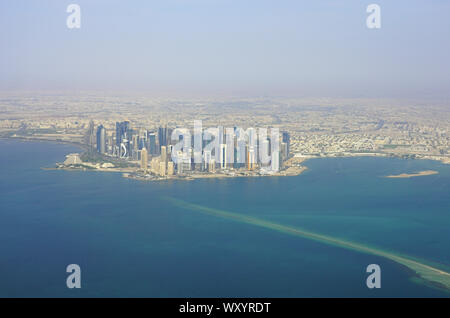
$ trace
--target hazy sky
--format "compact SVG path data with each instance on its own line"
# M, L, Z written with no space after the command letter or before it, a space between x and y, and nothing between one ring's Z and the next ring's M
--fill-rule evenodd
M405 0L375 1L331 0L288 1L278 0L162 0L158 1L90 0L8 0L1 0L0 5L0 90L139 90L155 92L214 94L283 95L353 97L414 97L450 98L450 0ZM366 6L374 2L381 6L381 29L375 30L366 28ZM81 29L68 29L66 8L71 2L81 5Z

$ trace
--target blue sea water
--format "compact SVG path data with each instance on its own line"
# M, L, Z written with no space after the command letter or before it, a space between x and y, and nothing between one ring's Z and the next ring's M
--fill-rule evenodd
M372 246L395 253L400 253L449 268L450 262L450 166L433 161L367 157L315 159L306 162L307 172L295 177L276 177L147 182L123 178L120 173L42 170L64 159L65 154L80 151L75 146L43 142L25 142L14 140L0 140L0 258L0 297L9 297L248 297L450 297L449 293L415 282L413 273L403 266L387 259L337 247L177 206L166 198L175 198L211 208L232 212ZM373 263L380 264L382 273L382 288L369 290L366 285L366 266ZM80 264L82 272L82 289L66 288L67 264ZM406 179L389 179L382 176L422 170L437 170L440 174Z

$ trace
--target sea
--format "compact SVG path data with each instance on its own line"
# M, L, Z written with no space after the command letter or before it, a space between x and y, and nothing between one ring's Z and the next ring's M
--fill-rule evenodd
M151 182L124 178L121 173L88 171L43 170L65 160L65 154L82 151L78 147L68 144L1 139L0 145L0 297L369 297L450 297L450 292L423 282L412 269L384 257L345 248L277 230L278 225L306 231L406 256L448 271L450 266L450 166L437 161L373 157L332 158L312 159L303 163L309 168L299 176L179 180ZM68 264L78 264L81 270L81 288L68 289L66 281L70 274L66 271ZM380 265L381 288L369 288L365 282L370 274L366 270L369 264ZM385 175L419 172L425 170L437 170L439 174L419 177L391 179ZM272 226L258 226L263 221Z

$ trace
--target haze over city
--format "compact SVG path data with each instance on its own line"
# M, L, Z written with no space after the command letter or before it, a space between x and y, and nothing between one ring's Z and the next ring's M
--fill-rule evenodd
M381 8L381 29L367 29L366 24L368 1L248 1L200 0L138 1L126 2L113 0L77 1L81 8L81 29L67 29L66 24L68 1L19 1L0 2L0 91L78 91L82 90L115 92L122 91L136 91L165 96L207 96L211 95L258 96L414 98L448 100L450 89L450 69L448 61L450 54L450 20L447 16L450 9L449 1L398 1L377 1Z

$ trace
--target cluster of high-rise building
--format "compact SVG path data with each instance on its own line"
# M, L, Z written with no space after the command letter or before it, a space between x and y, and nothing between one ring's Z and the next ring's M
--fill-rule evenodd
M262 138L254 128L249 128L245 131L236 127L225 129L221 126L203 131L196 131L192 134L188 129L161 127L155 130L133 129L128 121L122 122L116 122L115 130L108 134L104 125L99 125L96 130L96 138L91 136L87 137L90 146L94 147L90 141L96 140L96 149L99 153L128 160L139 161L141 171L162 176L166 176L189 173L193 171L214 173L219 170L240 169L252 171L268 168L277 172L281 167L282 162L289 158L290 136L288 132L282 132L281 137L277 134L264 134ZM90 124L88 134L93 134L94 129Z
M89 146L94 147L100 153L122 158L137 160L140 158L140 153L143 148L145 148L148 154L152 156L159 155L162 146L167 146L168 141L166 136L170 134L170 129L164 128L159 128L159 133L140 129L141 130L132 129L128 121L121 122L117 122L115 130L107 135L106 129L103 125L99 125L96 130L96 139L90 123L86 139ZM92 140L97 140L95 145Z

